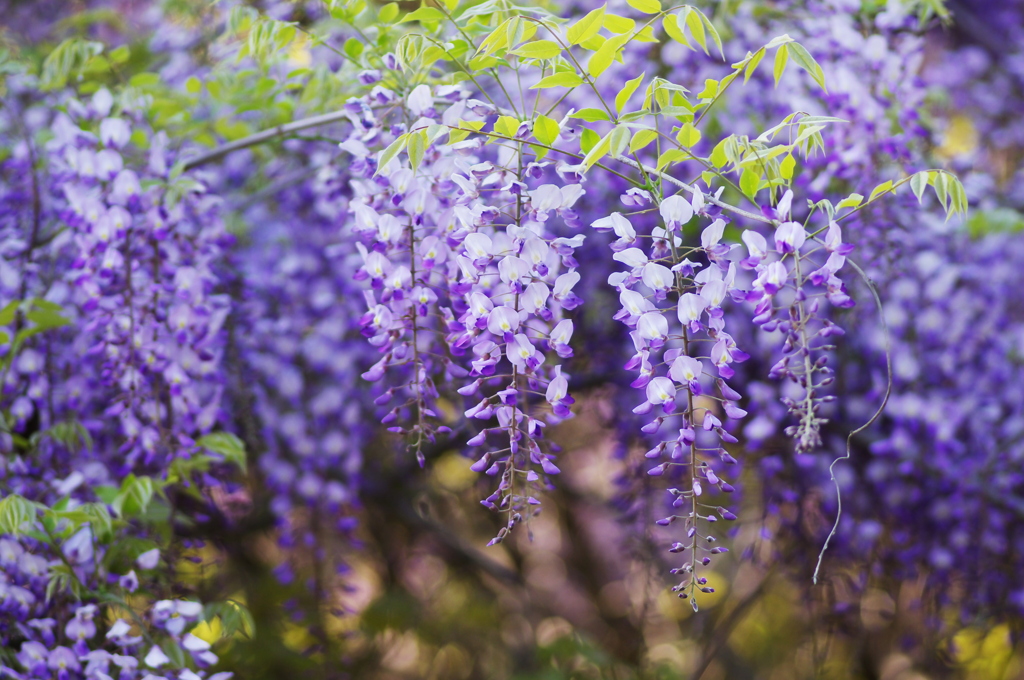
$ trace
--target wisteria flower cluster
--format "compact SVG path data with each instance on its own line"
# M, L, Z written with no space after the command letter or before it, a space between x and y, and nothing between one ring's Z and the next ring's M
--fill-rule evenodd
M462 62L450 47L429 52L442 38L407 36L399 52L375 55L383 68L364 71L371 92L346 106L354 131L342 145L369 180L354 183L353 222L364 239L356 243L363 262L357 276L371 281L363 332L384 355L363 377L380 381L388 366L403 368L404 380L377 399L382 405L400 393L404 399L382 419L387 424L405 415L410 425L391 425L390 430L409 438L421 461L423 444L451 428L438 424L438 383L472 378L458 393L475 399L487 384L495 390L465 410L465 418L498 421L469 439L469 445L486 445L489 436L508 433L508 447L487 449L472 469L502 476L498 491L482 503L511 517L494 542L502 540L537 497L514 491L517 473L529 484L543 479L529 464L549 476L559 470L536 443L545 424L530 415L520 382L525 377L527 390L547 398L553 423L569 413L568 383L560 365L548 370L538 339L562 358L569 358L572 320L559 318L580 303L570 289L580 277L575 253L587 234L559 238L545 230L557 223L578 229L577 206L588 178L598 170L623 177L634 185L620 197L645 222L656 208L662 223L643 234L618 211L592 222L598 232L614 232L613 259L628 268L608 277L623 307L615 316L628 326L636 353L625 366L640 373L631 385L644 391L645 401L632 411L644 417L657 407L661 414L641 427L646 435L671 430L674 439L657 441L647 457L668 459L649 472L657 477L677 467L686 470L684 487L672 489L674 508L689 503L689 515L672 515L661 523L683 518L690 560L677 571L689 573L710 558L698 554L697 539L713 544L715 537L700 534L698 520L735 519L733 512L699 500L706 486L733 491L702 455L735 462L720 442L737 443L722 421L742 418L741 395L725 382L735 374L732 364L747 358L725 326L725 305L752 303L751 322L778 336L783 355L768 377L793 379L803 396L785 402L797 423L788 430L800 452L821 445L822 407L835 397L822 393L831 382L829 338L843 332L820 311L823 304L842 309L854 304L838 274L849 252L831 202L820 204L829 225L813 232L790 217L793 192L779 193L757 214L721 201L724 186L714 189L715 177L750 197L762 188L789 184L798 153L806 154L823 142L819 131L834 119L792 114L756 139L726 136L706 160L689 151L703 136L697 125L736 78L755 69L768 50L777 50L776 81L782 75L788 54L823 86L821 67L790 37L782 35L735 65L727 79L710 82L692 104L681 87L659 77L648 81L641 108L631 113L626 105L643 84L643 74L616 92L614 109L602 96L597 80L632 41L650 39L628 19L593 52L585 69L573 51L619 19L600 8L564 30L542 17L510 15L482 40L471 61L510 68L540 91L534 102L509 96L501 106L501 78L493 94L485 85L475 100L459 87L418 85L397 93L391 88L437 58ZM670 35L689 46L679 21L702 43L718 34L698 10L686 7L679 15L651 10ZM690 158L702 163L709 193L675 178L667 169ZM945 199L952 211L962 208L962 191L941 172L915 174L915 193L934 183L955 188ZM726 228L736 216L772 227L773 248L756 228L743 229L741 245L725 239ZM689 245L684 229L697 215L714 219L702 232L699 249ZM406 118L382 135L377 116L389 114L403 100ZM679 585L696 609L695 588L711 589L695 575ZM568 93L540 114L543 91L565 87ZM662 310L672 304L682 328L674 332ZM872 192L868 204L898 187L889 181ZM447 17L423 11L420 20L427 28ZM635 180L612 169L608 161L640 174ZM783 130L790 133L791 144L771 144ZM649 158L653 142L674 144ZM461 367L459 357L471 349L475 359ZM550 116L560 104L566 107L561 122ZM861 197L838 204L860 210ZM665 186L690 194L664 196ZM706 377L717 377L715 391L705 387ZM539 184L554 174L561 184ZM579 139L578 153L563 144ZM530 40L542 30L553 39ZM492 161L479 156L494 147ZM672 136L660 130L663 117ZM582 92L577 110L572 94ZM739 186L727 174L739 174Z
M217 261L232 241L218 216L218 201L194 181L178 176L166 135L149 129L133 92L122 92L119 101L104 87L84 101L68 97L34 99L32 78L22 75L8 82L26 108L6 111L3 133L13 153L4 162L4 217L5 265L19 263L4 285L4 497L2 501L3 618L0 627L4 650L0 662L7 677L204 677L218 659L209 642L188 631L204 617L199 601L159 600L137 612L128 602L133 593L157 594L162 584L160 534L148 513L171 500L165 489L176 482L210 489L209 469L243 462L221 438L203 439L217 425L223 382L219 369L228 299L215 294Z

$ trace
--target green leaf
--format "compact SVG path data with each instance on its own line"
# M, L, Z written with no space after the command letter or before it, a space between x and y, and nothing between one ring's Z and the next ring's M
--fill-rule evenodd
M608 38L600 34L596 34L578 45L584 49L584 50L592 52L597 50L605 43Z
M526 30L520 17L516 16L508 19L502 23L487 36L480 45L477 55L495 55L499 50L512 48L519 42L532 36L535 29L531 24L532 32L528 36Z
M359 58L364 50L364 46L362 42L354 38L348 38L343 45L343 51L350 59L355 60Z
M524 58L535 59L549 59L558 56L562 51L561 46L554 41L546 40L538 40L522 45L511 53Z
M39 332L59 327L70 325L71 321L54 311L47 309L37 309L28 312L25 317L36 325L33 330Z
M868 202L870 202L880 195L890 191L893 185L892 181L887 181L881 184L880 184L874 188L868 198Z
M596 164L606 155L610 154L614 157L620 155L625 148L629 141L630 133L629 129L624 126L616 126L597 142L587 153L582 163L585 171L589 170L592 166Z
M525 21L520 17L515 17L515 21L511 22L506 30L508 39L507 43L509 48L511 48L520 43L526 42L531 40L537 32L537 24Z
M20 303L19 301L12 301L0 309L0 326L4 326L9 325L14 322L17 310Z
M835 206L827 199L823 199L815 203L808 201L809 208L819 209L825 212L830 221L835 218L836 210Z
M255 57L261 64L274 54L281 51L292 42L296 34L296 25L292 22L287 22L272 20L261 17L251 26L241 56L249 54Z
M784 44L778 47L775 57L773 71L775 86L777 87L784 73L789 57L789 49L788 45Z
M705 29L712 39L719 51L722 59L724 60L725 58L723 46L720 35L715 27L705 14L699 10L695 9L694 10L698 15Z
M110 485L101 485L94 487L95 493L100 500L107 505L111 505L119 492L117 487Z
M254 637L256 632L255 620L247 607L233 600L209 603L204 607L203 620L209 622L219 617L224 638L239 633L250 639Z
M196 443L201 447L224 457L225 461L237 465L241 470L245 471L247 467L247 457L244 444L235 434L228 432L214 432L199 438Z
M581 134L580 140L581 152L587 155L600 141L600 136L594 131L586 127Z
M460 39L456 39L444 44L446 53L450 58L460 59L469 52L471 46L467 41ZM465 77L465 74L457 74L462 77Z
M0 534L19 535L23 532L24 525L35 521L37 505L17 494L12 494L0 499Z
M32 298L30 301L32 305L37 308L55 312L61 312L63 307L59 304L42 298Z
M678 149L670 149L662 153L657 162L656 168L659 172L672 163L684 160L690 158L691 154Z
M759 188L761 179L758 173L748 169L745 169L741 176L739 185L744 194L753 199L756 195Z
M187 458L175 458L169 465L166 477L167 482L171 484L177 484L183 481L187 481L191 480L194 473L199 472L206 472L211 468L211 463L215 460L212 456L203 454L197 454ZM190 485L185 485L184 489L186 493L190 493L195 489Z
M967 223L968 230L972 238L979 238L991 234L1003 233L1018 234L1024 230L1024 216L1012 209L1000 207L981 211L975 211Z
M762 48L754 53L749 55L747 62L744 68L744 83L747 83L766 54L766 50Z
M567 32L567 39L570 45L575 45L584 42L595 35L600 31L605 13L605 4L599 8L591 11L569 28Z
M133 474L129 474L123 481L119 492L111 505L119 517L131 517L140 515L145 512L154 494L154 487L152 479L148 477L137 477Z
M682 127L676 137L680 144L687 148L691 148L699 142L702 137L701 132L694 127L691 123L687 122Z
M820 131L825 129L826 125L811 125L802 121L798 127L799 132L797 137L793 142L793 146L798 147L805 141L810 139L813 137L820 141Z
M783 44L794 42L792 38L787 34L782 34L784 35L777 36L767 43L764 47L766 50L775 48Z
M687 7L680 13L684 13L684 22L689 30L691 35L705 53L709 55L706 42L706 37L704 25L699 12L691 7Z
M259 19L259 13L255 8L244 5L233 7L228 16L226 33L229 35L236 35L245 31L248 31L255 21Z
M84 449L92 449L93 442L90 434L80 422L74 420L59 422L39 433L61 444L71 452L76 453Z
M399 23L403 23L411 21L425 22L444 21L447 17L440 11L431 7L423 6L403 17Z
M928 171L929 181L933 186L936 196L947 213L946 218L947 220L958 214L966 216L969 208L969 202L964 187L957 177L945 171Z
M942 172L934 172L931 177L935 193L944 209L948 204L948 178L946 174Z
M550 146L557 140L560 130L558 122L544 115L538 115L534 123L533 129L533 133L536 139L543 145Z
M388 24L392 23L397 18L399 11L399 5L396 3L390 3L383 6L380 10L378 16L378 20L383 23Z
M665 31L668 36L690 49L694 50L693 46L689 43L679 25L677 16L674 14L666 14L662 20L662 24Z
M68 520L74 525L74 530L85 524L89 524L97 538L101 540L109 536L113 528L113 520L105 504L101 503L83 503L72 510L52 511L55 517Z
M630 142L629 148L632 153L635 153L644 148L654 141L658 137L658 133L654 130L644 129L636 132Z
M494 132L505 137L511 138L515 136L520 125L520 121L513 117L507 116L502 116L494 123L493 128Z
M630 36L627 34L621 34L613 37L607 40L591 57L587 65L587 69L589 74L596 78L606 71L616 58L622 48L629 40Z
M147 72L142 72L134 75L129 79L129 83L132 87L143 88L150 88L160 83L160 79L159 74Z
M627 113L619 116L619 123L629 123L638 121L648 116L651 112L647 110L640 110Z
M837 209L845 208L849 207L854 209L860 206L863 202L864 198L861 194L854 193L849 196L838 203L835 207Z
M594 108L585 108L571 114L567 117L575 119L581 119L588 122L605 121L610 121L611 119L605 111Z
M630 141L631 133L630 129L622 124L614 128L609 135L609 144L608 153L614 158L619 157L625 150Z
M411 169L415 172L420 165L425 155L426 149L428 145L426 130L419 130L410 134L408 142L408 152Z
M449 144L454 144L468 137L471 132L478 131L484 126L485 121L460 121L459 125L459 129L449 129Z
M727 164L728 160L725 149L728 138L722 140L713 150L709 158L710 161L715 168L722 168Z
M824 73L821 67L805 48L798 43L794 42L787 45L794 61L809 74L812 78L823 90L827 91Z
M98 56L103 50L103 43L77 38L68 38L59 44L44 60L41 73L41 88L46 89L53 89L63 87L72 76L80 74L92 58Z
M533 85L530 89L544 89L556 87L565 87L570 88L575 87L583 83L583 79L575 72L565 71L548 76L540 80L537 84Z
M723 61L725 57L720 36L717 30L707 17L699 10L691 6L686 6L676 15L668 14L663 19L663 26L669 36L678 42L693 50L695 49L686 38L683 28L687 28L694 40L698 43L705 53L709 54L706 42L706 35L709 34L718 49Z
M929 174L926 170L915 174L911 177L910 182L911 188L919 203L923 203L923 195L929 183Z
M643 104L644 109L653 108L655 103L663 110L667 108L683 106L687 115L692 115L693 108L688 103L685 96L689 91L682 86L674 84L659 77L654 77L646 89Z
M401 69L407 71L411 69L417 69L423 66L421 59L424 48L424 41L422 35L415 33L409 33L402 35L395 46L394 53L399 65Z
M121 45L110 52L109 57L110 61L115 64L122 64L127 62L131 55L131 51L129 45Z
M160 645L173 666L180 668L186 665L185 653L183 647L172 640L167 640Z
M656 43L654 44L661 43L661 39L655 34L655 29L652 23L655 19L653 18L633 34L632 39L638 42Z
M612 33L619 34L630 32L635 28L636 22L632 19L606 13L603 19L603 27Z
M447 143L450 145L460 142L467 138L471 131L468 130L456 129L448 129L449 138Z
M712 79L706 79L704 89L697 95L698 99L709 100L714 99L719 93L721 89L719 81Z
M963 185L957 178L955 182L957 189L957 197L958 199L956 207L957 212L966 218L969 208L969 200Z
M375 176L381 173L384 169L406 145L409 137L408 133L400 136L384 150L378 160L378 167Z
M621 112L628 101L642 82L646 74L642 72L639 76L627 82L615 97L615 107L617 111Z
M492 56L482 55L471 58L468 63L469 69L478 71L494 67L505 62L502 60Z
M639 11L646 14L656 14L660 12L662 8L659 0L627 0L627 2L630 6Z
M611 140L611 131L603 137L602 137L586 155L582 163L584 171L589 170L592 166L600 161L604 156L608 154Z
M77 595L77 589L80 588L79 582L67 564L61 563L51 565L49 572L49 579L46 590L46 600L49 601L55 594L68 590L72 590Z
M796 160L790 153L780 162L780 175L787 180L792 180L794 170L796 165Z

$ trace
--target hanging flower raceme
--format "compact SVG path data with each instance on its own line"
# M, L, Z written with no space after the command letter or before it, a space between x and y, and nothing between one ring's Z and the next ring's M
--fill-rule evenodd
M654 239L650 252L628 245L637 239L637 230L619 213L593 222L595 230L613 230L619 238L611 245L615 258L629 270L612 274L608 282L618 290L622 307L615 316L629 328L636 352L625 368L638 372L632 386L641 392L643 401L632 411L647 421L641 428L652 445L645 457L658 463L647 474L682 484L671 489L673 513L657 522L661 526L680 524L686 541L673 543L671 552L684 553L688 561L672 571L685 577L673 590L697 608L696 591L714 592L700 571L711 562L712 556L728 551L704 528L720 519L733 520L737 516L714 501L714 493L734 491L721 475L721 462L736 462L722 446L737 440L725 427L724 420L742 418L746 413L735 405L740 396L724 381L733 375L731 365L746 358L725 331L722 309L735 285L735 265L720 257L730 249L719 244L725 222L718 219L704 229L701 248L686 247L682 228L696 214L703 217L703 194L696 189L693 203L676 194L663 200L658 207L664 225L656 228L669 247Z
M437 140L447 126L467 121L485 124L488 111L472 105L464 89L420 85L404 98L410 111L421 119L407 126L380 119L375 132L356 127L343 148L365 158L368 176L373 165L366 140L379 147L400 146L404 152L380 155L371 177L352 180L350 235L362 259L357 278L368 282L365 314L359 319L363 334L382 356L362 377L382 384L378 406L400 399L382 419L392 432L408 437L422 464L426 444L461 420L445 420L438 406L439 385L454 385L468 403L459 429L476 429L475 420L486 426L468 440L470 446L484 449L472 469L500 477L499 488L483 504L507 513L510 520L496 541L532 512L546 476L559 473L550 451L541 447L543 428L571 415L568 379L557 360L572 356L573 323L563 314L582 303L573 290L579 280L573 255L584 235L558 236L555 225L577 226L574 204L586 193L578 183L563 186L537 182L544 164L531 162L521 145L510 144L483 150L457 142L442 146ZM404 376L397 384L389 380L390 373ZM371 107L373 93L360 100Z
M132 110L113 112L111 95L103 90L94 95L90 109L94 114L77 120L59 113L53 124L55 135L48 149L66 206L62 213L75 249L73 265L67 275L85 334L77 341L98 361L99 381L112 392L106 414L119 422L126 470L138 465L161 467L175 457L189 455L195 448L194 439L214 428L221 391L218 370L223 324L228 311L227 297L213 293L218 280L214 264L231 241L218 216L218 198L204 193L202 186L189 179L166 185L173 160L168 154L166 137L161 133L152 136L146 168L142 175L124 165L123 154L134 153L129 144Z
M216 200L190 181L170 182L171 161L164 136L152 135L147 155L130 142L151 132L130 107L116 108L113 95L103 88L85 103L58 92L39 103L15 79L25 110L5 109L4 115L21 118L1 124L4 145L21 148L0 172L22 163L34 200L2 202L14 211L2 225L3 238L18 241L19 280L3 277L5 404L14 420L3 449L5 518L0 553L4 576L0 585L0 645L11 652L0 672L9 677L54 678L100 677L114 658L130 677L144 656L137 624L116 623L104 638L111 597L160 588L154 571L151 526L140 518L177 461L201 455L194 439L215 427L220 389L218 362L226 300L212 294L216 279L213 264L229 241L217 216ZM206 648L207 655L183 657L167 666L168 677L199 678L218 657ZM194 646L185 628L150 632L157 644ZM22 138L11 145L7 133L16 129ZM184 192L175 205L164 196Z
M774 222L773 249L769 249L766 237L754 230L744 231L743 238L748 257L740 261L741 266L752 270L756 276L747 292L738 294L754 305L754 322L767 332L781 334L783 356L771 369L769 377L792 380L804 393L797 399L786 397L783 402L799 424L786 428L786 434L795 438L797 452L808 452L821 445L820 429L828 421L820 413L822 406L835 399L821 389L832 383L828 352L834 349L829 338L843 333L828 317L823 303L842 309L854 305L837 274L852 248L842 242L841 227L832 220L823 239L809 237L804 225L790 219L792 192L786 192L773 212L779 217Z
M278 545L289 558L276 565L274 573L281 582L290 583L308 577L307 582L321 588L349 569L340 550L324 554L321 545L337 536L346 536L357 526L352 508L357 498L364 444L372 437L373 399L369 384L360 377L377 352L364 336L368 326L359 324L364 308L363 283L350 275L362 258L339 231L337 222L349 205L337 189L351 181L347 171L312 153L298 154L278 171L285 175L294 171L293 164L310 165L318 176L313 186L286 186L273 195L268 205L249 205L247 219L261 226L243 246L235 248L230 260L238 272L232 286L244 291L244 297L231 320L238 326L231 339L238 345L240 370L245 376L245 385L233 388L239 393L238 418L253 421L251 436L262 450L258 463L269 493L269 509L274 516ZM390 309L380 304L377 326L390 324ZM254 403L253 413L246 411L246 395ZM319 551L309 560L304 550ZM299 219L304 228L292 228ZM341 254L351 250L348 260Z

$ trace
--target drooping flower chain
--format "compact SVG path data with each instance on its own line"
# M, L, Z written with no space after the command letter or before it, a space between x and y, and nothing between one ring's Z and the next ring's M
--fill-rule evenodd
M516 144L500 147L490 161L473 155L480 139L448 147L428 146L416 169L396 157L369 178L354 182L353 223L363 261L359 276L372 281L367 296L368 312L363 318L364 333L385 356L363 376L378 381L387 367L405 366L412 376L401 386L388 388L377 401L383 404L402 391L406 399L384 417L385 424L397 419L404 408L415 410L412 427L392 425L392 431L410 437L419 457L426 442L450 428L437 424L437 380L470 379L457 390L477 403L465 411L465 418L498 422L469 438L469 445L486 449L472 469L502 476L498 491L483 502L486 506L508 512L509 520L498 541L539 502L529 491L559 469L538 443L545 425L569 416L568 376L549 360L545 349L564 359L571 355L572 322L561 315L581 302L571 290L579 279L572 254L584 236L556 237L548 225L556 216L575 227L574 203L584 192L579 184L528 186L528 181L543 176L541 164L528 162ZM353 152L369 174L373 169L364 140L373 139L379 147L408 131L413 135L437 122L484 119L462 90L443 86L435 92L423 84L407 96L406 106L420 118L408 126L395 127L382 134L370 108L372 101L391 101L396 95L382 89L350 107L360 112L353 137L342 146ZM486 447L488 438L500 434L508 441L502 448ZM546 414L532 414L541 396L548 405ZM439 114L434 105L446 106Z

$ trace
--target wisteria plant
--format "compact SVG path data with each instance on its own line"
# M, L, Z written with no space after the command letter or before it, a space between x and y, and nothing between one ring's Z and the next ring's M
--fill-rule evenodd
M207 538L231 529L273 533L274 580L312 592L311 615L290 599L288 617L307 626L309 656L331 647L323 604L351 572L346 551L359 552L358 510L381 470L379 451L397 447L420 468L452 449L489 480L482 506L500 518L490 547L527 533L559 483L565 442L550 434L578 414L584 384L613 386L608 428L643 460L642 487L622 491L655 512L655 543L676 557L671 590L697 613L702 597L716 593L712 560L735 547L738 515L742 464L759 439L747 411L785 435L786 455L843 487L836 470L866 432L876 434L903 356L915 353L902 321L886 326L888 294L905 295L877 272L891 242L911 253L934 247L927 233L888 229L879 212L892 200L903 224L966 215L966 189L949 170L909 162L874 175L869 163L841 165L857 143L832 105L829 68L786 32L724 59L745 35L738 16L725 37L698 6L635 0L573 12L500 0L424 2L421 7L334 0L317 7L324 20L278 19L241 3L216 14L223 34L202 56L168 37L168 62L148 72L129 48L72 36L36 64L5 55L0 167L0 371L3 377L0 480L0 675L19 678L228 678L213 645L257 633L247 606L232 595L206 598L201 579L189 583L187 563L206 568ZM764 107L764 121L740 109L788 85L825 101L824 112ZM825 530L814 534L816 582L843 509L840 501ZM901 398L896 430L877 438L875 448L894 447L916 427ZM863 375L850 354L881 357L885 387ZM671 64L671 49L685 49L704 62L691 70ZM768 509L774 507L771 466L762 459ZM953 559L933 545L927 557L939 569ZM920 254L914 265L925 278L937 270ZM921 3L921 17L944 12L941 3Z
M541 10L485 4L454 14L458 7L424 7L403 17L425 30L403 34L389 52L358 54L373 90L348 104L355 128L343 146L367 180L354 182L353 225L363 265L357 276L371 281L363 332L384 356L363 378L384 381L388 367L403 378L389 384L377 403L401 399L382 421L407 438L422 462L422 446L452 428L437 404L441 383L471 399L463 417L485 422L466 443L482 451L472 469L499 478L498 489L481 503L507 517L492 545L538 511L540 496L559 470L542 437L545 428L571 416L568 371L571 367L572 311L584 303L572 290L581 277L575 252L588 235L577 209L592 184L617 186L622 209L590 221L592 233L612 233L611 258L624 268L607 276L622 305L613 316L627 326L635 353L625 366L635 374L637 426L649 442L650 475L670 479L673 512L657 524L678 524L679 536L670 551L684 554L677 591L697 610L697 591L714 592L698 571L726 551L708 525L737 518L720 500L733 491L722 466L737 462L724 446L738 441L726 423L744 418L740 393L727 383L747 355L725 329L725 307L745 308L750 323L778 337L780 358L769 375L797 382L803 395L787 402L797 452L819 448L823 405L832 400L829 355L841 330L824 308L854 305L839 274L853 247L843 241L841 222L907 183L919 198L930 184L951 216L967 206L960 182L944 171L922 171L836 202L810 200L795 221L792 182L799 160L824 146L820 130L842 120L794 112L756 138L724 134L704 142L707 157L696 152L708 112L736 80L749 78L771 52L776 84L791 60L825 89L823 69L801 45L784 34L747 55L695 96L683 86L658 76L625 79L622 67L637 44L658 42L654 29L692 49L722 48L716 29L699 9L632 1L639 21L598 7L568 26ZM452 65L439 82L430 77L440 61Z

